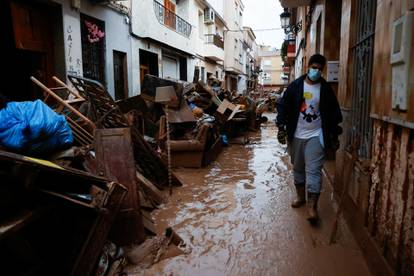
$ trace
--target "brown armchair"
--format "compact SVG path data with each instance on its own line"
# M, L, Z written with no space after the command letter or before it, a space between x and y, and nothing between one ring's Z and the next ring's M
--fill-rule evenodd
M210 128L213 126L207 123L206 123L199 127L199 131L194 139L184 140L170 140L171 159L171 163L173 167L190 167L197 168L202 166L206 149L207 140Z

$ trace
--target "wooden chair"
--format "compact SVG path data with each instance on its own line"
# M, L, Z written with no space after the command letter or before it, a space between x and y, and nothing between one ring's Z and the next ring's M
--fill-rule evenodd
M68 86L62 81L55 76L52 77L58 86L51 88L47 87L37 79L32 76L31 80L43 90L45 95L44 102L52 108L56 112L65 116L72 130L76 142L77 142L81 145L89 145L93 144L93 132L96 127L94 123L89 118L82 114L79 110L82 104L86 103L86 100L75 90Z

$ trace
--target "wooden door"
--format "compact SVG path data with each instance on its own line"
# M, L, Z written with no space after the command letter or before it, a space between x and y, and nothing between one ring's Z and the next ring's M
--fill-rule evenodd
M164 24L175 30L176 28L176 19L175 15L176 9L176 5L169 0L164 0L165 11Z
M30 76L34 76L45 84L50 85L54 84L52 77L54 74L54 52L52 23L52 19L50 15L52 9L45 5L28 4L16 2L10 2L10 9L14 37L15 51L12 53L15 65L19 68L18 72L22 79L17 85L26 91L22 99L32 99L41 97L41 93L34 87L30 85Z
M129 128L114 128L110 129L97 129L95 132L95 147L98 173L113 181L120 183L129 190L123 202L117 218L117 222L112 229L112 239L119 245L125 245L135 243L140 243L144 241L144 229L140 204L139 191L139 184L136 177L136 166L133 151L131 133Z
M146 74L150 74L150 71L149 66L144 65L140 65L140 80L141 82L139 83L143 84L144 78Z

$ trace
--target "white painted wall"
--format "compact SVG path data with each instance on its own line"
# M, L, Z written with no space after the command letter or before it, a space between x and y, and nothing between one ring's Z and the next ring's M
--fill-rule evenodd
M225 70L230 71L235 71L241 73L243 72L243 65L239 63L239 55L242 54L243 49L240 45L240 41L243 41L243 36L242 27L237 19L237 15L242 8L243 7L240 1L230 1L225 1L224 19L227 23L228 28L233 31L229 32L226 32L224 37L225 45L225 63L224 61ZM238 44L236 48L235 42L236 38ZM236 11L236 2L238 7ZM235 30L241 30L236 32Z
M180 0L178 5L176 5L176 14L182 18L187 21L190 21L190 5L193 0ZM163 4L163 1L159 1L159 2Z
M224 18L224 2L229 1L231 0L207 0L207 1L213 8L216 12L218 14L223 18Z
M133 65L132 39L129 32L129 26L125 20L126 16L110 8L100 5L94 5L87 1L82 1L81 7L80 11L75 10L70 7L70 2L66 0L56 0L54 1L62 5L65 50L66 72L69 74L83 75L82 68L82 56L80 23L80 12L105 22L105 43L106 47L105 60L105 77L108 90L111 95L114 96L113 50L121 51L127 54L128 80L128 90L130 96L134 95L135 88L133 74Z
M150 38L190 54L194 54L195 52L194 38L195 32L192 30L189 38L188 38L164 25L159 22L156 16L154 6L154 0L141 0L137 1L132 1L132 8L131 12L132 16L132 32L136 35L143 38ZM180 16L185 19L187 17L189 23L193 26L197 25L198 16L193 12L195 4L192 2L195 0L182 0L179 4L188 5L189 15L181 14ZM182 11L184 11L188 8L183 8ZM182 9L177 7L177 11Z

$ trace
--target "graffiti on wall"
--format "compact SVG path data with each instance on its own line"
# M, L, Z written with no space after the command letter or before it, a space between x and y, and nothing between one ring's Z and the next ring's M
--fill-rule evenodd
M73 46L74 32L72 26L68 25L65 31L66 31L65 38L66 42L65 42L67 49L66 59L67 69L67 73L73 75L81 75L81 62L80 58L75 57L73 51L74 53Z

